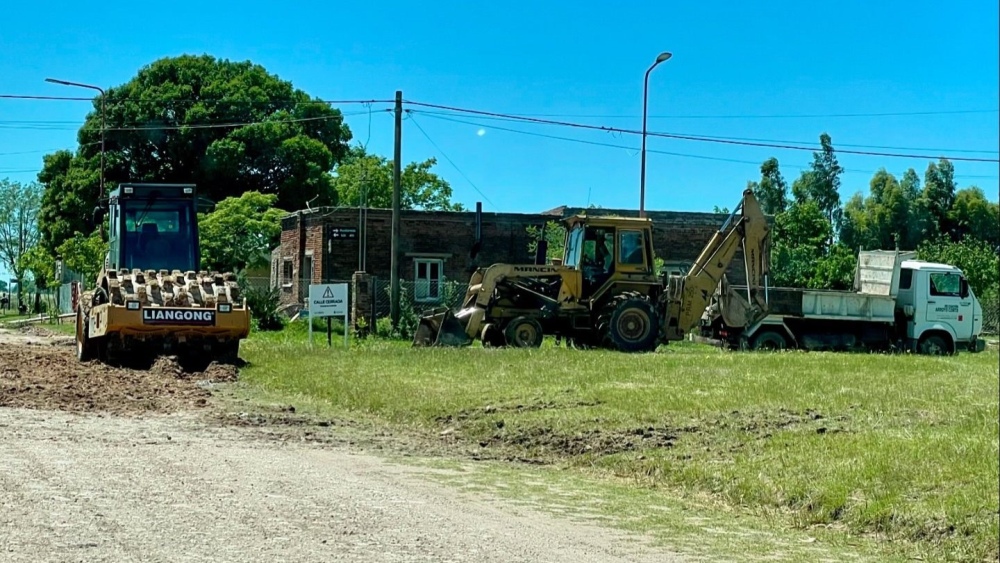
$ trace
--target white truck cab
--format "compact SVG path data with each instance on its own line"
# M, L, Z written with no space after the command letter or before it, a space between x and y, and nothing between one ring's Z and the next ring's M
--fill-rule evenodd
M960 269L952 265L905 259L900 265L897 310L902 312L907 341L912 350L927 353L954 353L960 350L982 351L986 343L977 337L982 331L983 309Z

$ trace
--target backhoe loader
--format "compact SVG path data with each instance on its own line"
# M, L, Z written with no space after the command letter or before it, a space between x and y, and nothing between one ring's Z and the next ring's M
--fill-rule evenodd
M120 184L109 193L106 208L98 208L94 218L108 216L108 251L94 288L81 294L76 307L76 339L78 359L84 362L95 358L107 362L150 358L161 352L175 353L185 360L201 363L213 360L236 360L241 340L249 335L251 311L241 295L235 274L199 271L200 260L195 186L188 184Z
M413 346L465 346L479 338L485 346L539 347L547 333L564 337L569 345L582 348L608 348L625 352L649 352L666 343L684 339L688 331L695 327L739 248L743 248L748 286L745 296L729 289L725 292L721 311L727 321L743 327L766 315L767 303L760 289L761 280L766 281L769 264L770 228L751 190L747 189L735 210L713 236L685 275L661 275L655 271L651 221L647 219L575 215L565 219L564 253L560 264L495 264L473 272L462 304L456 312L446 308L433 310L421 318L413 342Z

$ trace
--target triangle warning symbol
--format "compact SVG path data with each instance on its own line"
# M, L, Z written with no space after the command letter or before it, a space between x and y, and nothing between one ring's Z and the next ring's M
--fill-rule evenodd
M328 286L325 290L322 296L323 299L332 298L334 297L332 290L332 288Z

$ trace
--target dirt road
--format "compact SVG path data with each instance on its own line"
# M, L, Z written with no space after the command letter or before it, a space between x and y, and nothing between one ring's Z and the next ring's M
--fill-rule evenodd
M43 340L31 343L9 333L0 336L0 560L7 561L509 561L556 562L679 561L675 555L644 546L640 540L596 527L537 513L488 498L467 496L374 456L355 454L343 445L273 440L249 428L221 425L199 413L205 402L204 374L184 374L163 365L143 373L75 363L71 347ZM228 372L218 369L213 374L225 378Z

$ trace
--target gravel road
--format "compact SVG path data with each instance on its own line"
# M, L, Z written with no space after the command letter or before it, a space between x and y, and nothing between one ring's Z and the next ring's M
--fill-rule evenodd
M63 372L80 370L68 347L7 340L0 350L0 377L9 381L0 391L10 401L0 402L0 561L70 561L281 561L450 562L457 561L606 562L680 561L677 556L646 545L642 540L589 524L573 522L492 499L465 494L420 476L417 470L394 465L373 456L358 454L342 445L274 440L245 428L217 424L198 413L185 389L164 385L177 409L152 409L148 397L134 398L138 390L150 386L149 376L136 377L119 400L143 405L142 412L119 414L98 408L61 408L54 399L69 397L88 405L86 393L75 393L72 384L88 389L112 371L88 367L95 374L63 386L39 372L40 385L33 384L34 373L65 360ZM34 368L20 364L33 357ZM100 400L114 405L114 395Z

